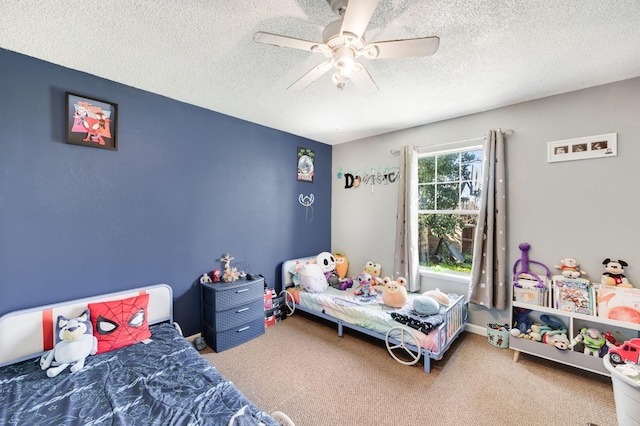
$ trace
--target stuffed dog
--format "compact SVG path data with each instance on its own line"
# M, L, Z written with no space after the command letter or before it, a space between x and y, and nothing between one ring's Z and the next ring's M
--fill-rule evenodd
M55 377L61 372L69 366L72 373L76 372L83 368L87 356L96 354L97 348L97 339L92 333L92 326L90 319L89 310L85 310L82 315L75 318L68 319L63 316L58 316L56 324L56 330L55 337L56 343L53 349L43 354L40 360L40 365L43 370L47 370L47 377Z

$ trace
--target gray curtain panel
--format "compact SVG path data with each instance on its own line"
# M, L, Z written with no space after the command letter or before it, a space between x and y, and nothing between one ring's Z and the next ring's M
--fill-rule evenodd
M398 186L398 194L394 267L394 277L404 277L407 281L407 290L416 292L420 290L419 260L418 247L418 221L417 217L418 205L417 193L418 187L418 156L412 146L403 146L400 151L400 166L399 164L401 182Z
M505 172L504 137L502 130L489 130L484 146L483 163L483 178L481 203L474 245L474 261L471 274L470 302L476 304L500 310L506 309L507 300L506 233L506 195Z

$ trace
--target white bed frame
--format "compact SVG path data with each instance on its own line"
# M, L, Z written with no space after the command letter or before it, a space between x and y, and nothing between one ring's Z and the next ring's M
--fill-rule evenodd
M414 365L422 356L425 373L431 373L431 360L440 360L451 345L464 329L467 322L467 302L461 297L458 302L448 307L444 315L446 321L430 333L438 333L437 344L437 350L433 351L418 346L418 340L413 333L413 329L399 323L396 328L400 330L400 338L394 338L389 335L391 330L385 335L345 321L334 317L323 312L318 311L296 304L294 309L329 321L337 325L338 336L342 338L344 328L353 330L386 342L387 350L396 361L408 365ZM306 257L282 262L282 287L283 291L294 285L291 281L289 271L291 267L299 263L306 263L314 261L315 257ZM408 353L412 361L405 361L394 354L396 349L401 349ZM292 302L289 297L288 303Z
M0 317L0 367L40 356L45 352L53 347L53 324L58 315L69 317L77 316L84 311L89 303L117 300L149 293L148 318L149 325L167 321L173 324L173 296L171 287L165 283L112 293L16 311L7 314Z

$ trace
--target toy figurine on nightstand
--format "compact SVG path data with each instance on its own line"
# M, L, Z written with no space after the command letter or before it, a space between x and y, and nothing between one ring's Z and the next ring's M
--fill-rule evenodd
M231 257L228 252L224 257L218 259L225 264L224 269L222 276L222 280L225 282L232 282L237 281L240 275L236 267L230 268L230 261L234 259L234 257Z

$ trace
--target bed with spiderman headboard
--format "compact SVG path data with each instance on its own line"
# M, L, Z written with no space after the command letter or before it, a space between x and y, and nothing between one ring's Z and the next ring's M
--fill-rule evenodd
M300 270L306 264L316 262L316 256L288 260L282 263L282 288L287 291L287 302L290 312L300 311L336 323L339 337L343 337L343 329L351 329L375 338L384 341L390 354L396 361L408 365L416 364L422 358L425 373L431 372L431 360L440 360L456 338L462 333L467 322L467 303L463 295L448 294L448 305L435 315L426 316L416 315L412 305L420 295L408 292L408 302L401 308L392 308L384 304L381 297L382 289L377 285L377 294L373 296L360 296L354 290L355 286L343 290L329 286L322 292L309 292L300 286Z
M78 424L86 425L251 424L279 425L284 423L258 408L206 361L182 335L178 325L173 322L173 295L170 285L159 284L151 286L12 312L0 317L0 424L41 425ZM85 342L92 349L81 368L66 364L64 356L71 342ZM55 354L50 365L46 363L50 354Z

